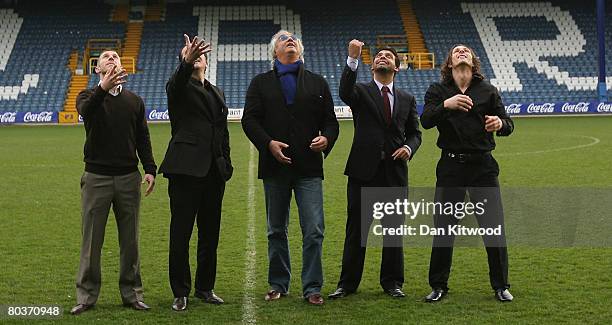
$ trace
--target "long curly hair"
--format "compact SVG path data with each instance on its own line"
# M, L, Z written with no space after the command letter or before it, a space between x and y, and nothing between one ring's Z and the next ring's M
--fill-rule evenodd
M475 51L470 47L466 45L462 44L455 44L450 50L441 68L441 82L448 82L453 80L452 73L452 54L454 49L459 46L463 46L467 48L471 52L472 56L472 71L473 75L484 79L484 76L481 71L481 63Z

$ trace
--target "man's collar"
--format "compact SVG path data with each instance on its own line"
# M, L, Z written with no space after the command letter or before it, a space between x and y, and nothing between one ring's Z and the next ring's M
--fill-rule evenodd
M199 84L201 84L203 87L208 88L212 86L212 84L205 78L203 82L200 79L194 78L192 75L191 79Z
M377 80L375 79L373 79L377 86L380 92L381 91L382 93L382 87L386 85L384 85ZM387 85L386 86L388 87L391 94L392 95L394 95L393 88L393 81L392 81Z
M107 92L113 96L116 96L120 94L122 90L122 85L119 85L111 89ZM99 81L98 86L102 85L101 84L101 81Z

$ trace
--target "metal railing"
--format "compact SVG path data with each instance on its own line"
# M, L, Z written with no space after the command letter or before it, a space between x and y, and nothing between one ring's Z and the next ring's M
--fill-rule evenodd
M126 69L126 72L134 74L136 71L135 62L135 58L131 57L120 57L120 60L124 69ZM90 74L96 74L95 71L95 66L96 68L98 58L96 57L91 57L89 60L87 70L89 75Z
M435 66L435 57L433 53L419 53L401 52L397 52L400 59L400 69L433 69Z

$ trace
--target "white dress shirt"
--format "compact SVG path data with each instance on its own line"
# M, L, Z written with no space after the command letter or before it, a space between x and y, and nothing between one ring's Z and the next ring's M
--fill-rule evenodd
M112 88L107 92L113 96L117 96L121 93L122 89L122 85L118 85L118 86ZM98 84L99 87L101 84L101 80Z

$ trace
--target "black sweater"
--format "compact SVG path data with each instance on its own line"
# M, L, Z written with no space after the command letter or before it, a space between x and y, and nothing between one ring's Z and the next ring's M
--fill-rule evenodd
M513 122L506 112L497 89L479 76L474 76L464 95L469 96L474 104L468 112L456 110L451 110L444 108L444 101L449 98L462 93L453 81L437 83L433 83L426 92L424 109L421 118L421 124L426 129L437 127L439 134L437 144L441 149L459 153L470 153L491 151L495 149L495 142L492 132L485 132L484 115L497 116L502 120L502 128L495 133L499 136L508 136L513 132L514 126Z
M85 170L97 174L113 176L124 175L138 170L138 158L142 163L146 174L156 175L156 167L153 156L149 132L145 115L144 103L140 97L124 88L118 96L111 96L99 86L92 89L83 90L77 97L76 105L79 113L83 118L86 132L86 139L84 151Z

